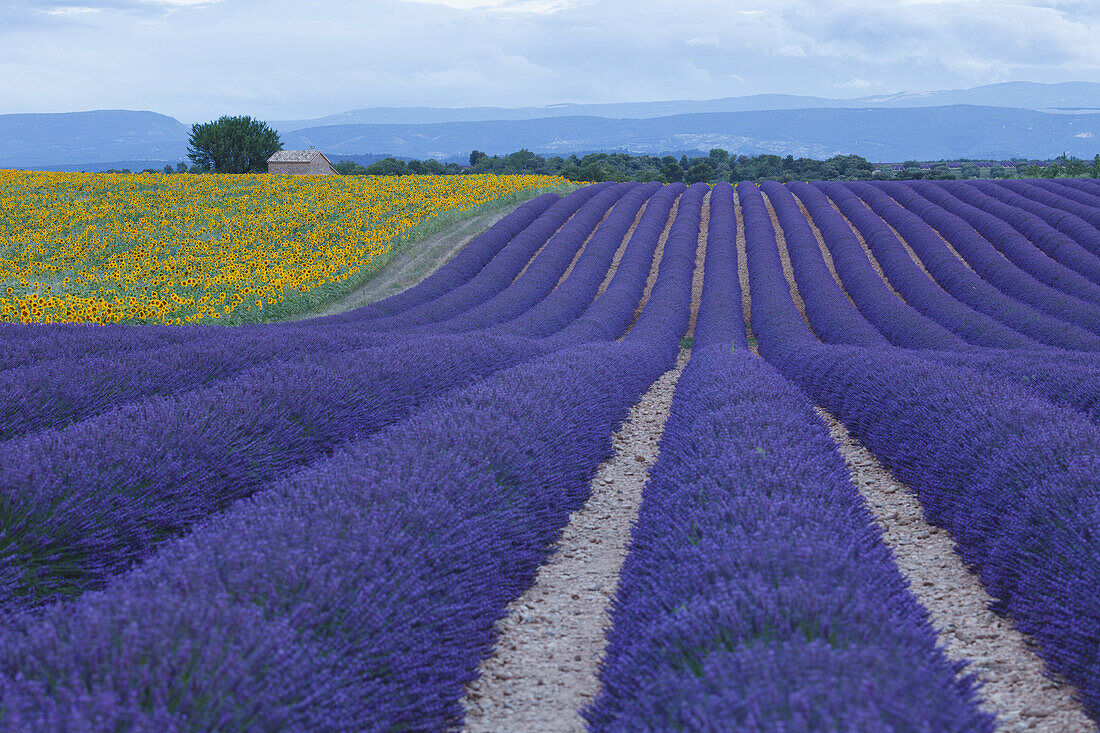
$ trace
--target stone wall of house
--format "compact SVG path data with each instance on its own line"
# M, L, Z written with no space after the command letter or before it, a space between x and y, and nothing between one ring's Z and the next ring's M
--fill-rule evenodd
M314 174L336 174L336 172L323 156L317 156L309 165L309 173Z
M272 174L320 174L335 175L336 171L329 165L323 157L317 156L314 160L308 163L304 162L268 162L268 172Z
M268 162L268 172L274 174L302 174L309 173L309 164L298 162Z

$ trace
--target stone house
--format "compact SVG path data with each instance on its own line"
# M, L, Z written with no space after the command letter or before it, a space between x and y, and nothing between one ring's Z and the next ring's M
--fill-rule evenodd
M268 159L268 174L305 174L336 175L337 173L331 163L323 153L317 150L312 149L308 150L282 150L277 152Z

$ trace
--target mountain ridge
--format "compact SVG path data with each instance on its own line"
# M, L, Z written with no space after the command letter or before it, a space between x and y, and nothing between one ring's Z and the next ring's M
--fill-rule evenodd
M480 119L421 122L361 123L360 109L303 122L325 123L287 128L273 122L287 148L315 146L335 155L383 155L460 161L476 148L495 155L525 148L547 155L615 150L650 154L723 148L738 154L770 153L821 158L854 152L876 162L895 162L905 159L1051 157L1065 153L1091 158L1100 148L1100 83L1076 82L1062 84L1005 83L964 90L880 95L850 100L772 95L706 100L515 108L512 119ZM169 116L150 111L98 110L83 112L0 115L0 167L94 167L117 161L148 161L156 167L185 158L189 127ZM409 110L479 118L505 108L384 108L404 115ZM1004 99L1018 106L956 104L930 107L927 102L960 97ZM652 116L614 117L625 110L635 115L674 111L685 104L690 111ZM1024 103L1052 105L1040 110L1019 106ZM766 107L762 109L726 109L730 107ZM579 114L599 110L603 115Z

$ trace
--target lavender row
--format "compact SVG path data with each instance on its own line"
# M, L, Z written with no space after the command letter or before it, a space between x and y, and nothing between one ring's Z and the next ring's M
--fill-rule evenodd
M909 348L931 349L956 349L968 346L962 339L920 313L909 304L890 291L885 282L873 268L866 254L844 218L832 207L824 194L815 187L805 183L793 183L788 188L797 195L821 233L822 238L832 258L833 264L848 294L862 315L893 344ZM918 271L917 274L927 282L928 278Z
M492 376L365 440L346 446L327 461L282 480L202 524L108 587L36 616L21 616L0 633L0 729L82 727L93 721L100 727L151 730L155 728L442 729L459 724L458 698L494 639L494 623L511 599L527 586L571 510L583 501L598 462L610 454L610 435L646 387L672 364L690 309L691 282L674 263L693 258L694 241L670 237L655 290L638 324L647 323L644 336L565 349ZM690 205L683 216L699 218Z
M928 356L946 364L978 371L994 379L1006 381L1020 389L1056 405L1074 410L1095 423L1100 425L1100 360L1093 354L1047 350L1021 350L1005 351L983 348L963 354L935 353Z
M736 243L736 219L734 207L734 189L729 183L721 182L714 186L711 193L707 245L700 305L693 340L693 349L714 346L719 346L728 350L747 349L747 337L741 313L742 294L739 280Z
M652 183L628 191L614 206L607 218L596 230L575 263L567 279L556 287L534 307L506 322L490 329L494 332L537 338L549 336L577 319L593 302L617 251L641 209L660 187L660 184Z
M641 344L671 344L673 351L669 358L674 359L678 341L687 331L690 318L693 276L696 263L696 252L700 230L703 201L710 189L707 184L697 183L688 187L679 200L676 216L670 228L659 267L658 275L644 308L636 321L629 325L623 340Z
M206 522L100 592L11 623L0 635L0 729L155 729L442 730L459 723L458 697L493 643L495 620L531 580L568 513L581 503L598 462L610 454L610 435L631 404L662 368L642 346L596 345L555 353L535 363L511 369L447 399L371 439L344 448L333 459L284 480Z
M1100 453L1100 428L1077 413L1057 407L998 379L989 379L973 371L932 363L910 352L828 347L796 350L779 347L769 353L769 360L819 404L832 412L900 478L917 492L928 519L951 532L964 559L975 568L1000 610L1034 641L1050 669L1075 684L1091 717L1100 718L1100 600L1095 590L1100 582L1100 541L1095 530L1100 518Z
M277 360L283 362L307 360L313 356L375 346L394 346L412 335L405 331L391 334L366 332L355 323L308 323L238 330L222 330L176 345L148 350L73 359L45 359L23 368L0 372L0 426L0 441L46 428L58 428L118 406L154 396L176 394ZM511 297L511 303L530 306L536 300ZM569 321L567 314L557 321L560 325Z
M696 349L679 382L661 445L661 455L647 486L614 604L608 652L601 668L602 692L585 714L595 731L690 730L855 730L992 731L994 721L976 708L973 677L955 678L962 665L949 661L938 647L926 612L909 592L826 429L800 392L757 357L715 347Z
M1090 219L1100 224L1100 211L1094 210L1025 181L1006 181L998 183L983 181L973 184L982 192L1006 204L1016 207L1024 214L1018 230L1030 239L1033 235L1046 243L1038 246L1064 265L1081 273L1096 283L1100 278L1100 233Z
M1100 209L1100 196L1089 193L1073 185L1073 181L1038 180L1031 182L1045 190L1055 193L1059 196L1085 205L1087 211Z
M1092 332L1093 338L1100 329L1100 310L1089 303L1054 288L1037 279L1032 272L1021 270L1010 258L1013 252L1020 253L1019 261L1026 254L1042 257L1025 239L1022 243L1011 235L1019 235L1002 222L993 229L1005 239L998 241L999 250L977 232L967 220L940 205L950 205L950 195L937 186L880 185L890 196L919 216L942 235L980 276L1008 296L1054 318Z
M752 302L750 318L753 332L759 340L764 333L771 340L792 345L811 345L819 342L804 322L792 298L790 287L783 273L774 229L760 193L755 184L747 181L739 184L736 191L742 212L745 237L750 297Z
M173 344L183 344L193 340L219 333L226 330L211 326L177 327L146 325L148 326L72 324L45 325L41 324L1 324L5 335L0 341L0 370L23 367L41 360L55 359L61 356L101 356L113 353L126 354Z
M1050 668L1075 683L1095 718L1100 700L1100 603L1092 592L1100 578L1100 545L1091 529L1100 517L1100 498L1094 477L1100 470L1100 430L1081 415L1032 396L1001 379L931 361L906 350L817 345L791 305L790 292L777 283L753 292L753 321L762 352L778 371L802 388L811 400L832 412L901 479L917 491L929 519L952 532L966 561L978 568L984 585L1022 630L1036 640ZM1073 355L1050 353L1042 356L1071 360ZM750 257L750 279L756 265ZM1011 357L1027 352L1004 352Z
M981 183L955 182L939 182L937 186L949 193L954 199L930 193L943 200L950 210L956 210L980 233L1020 269L1054 288L1094 305L1100 301L1100 260L1067 236L1056 230L1030 211L1039 207L1035 203L994 186L993 191L1000 191L1000 196L992 196ZM1013 199L1014 205L1004 202L1001 197Z
M509 286L540 249L548 245L559 230L592 199L616 184L596 184L576 190L552 205L530 225L514 238L480 271L468 281L449 290L443 295L431 301L410 308L396 315L374 319L363 326L373 330L390 331L410 328L440 322L476 307L495 296Z
M606 289L595 301L591 302L579 318L544 341L547 348L556 349L587 341L610 340L619 339L630 328L638 305L641 301L660 238L668 222L672 208L686 188L681 182L661 187L648 201L640 220Z
M531 261L525 272L496 295L462 313L427 326L427 330L434 332L464 332L479 329L517 317L542 300L554 289L570 264L616 203L625 193L642 184L628 183L606 188L595 195L556 233L547 241L546 245Z
M864 345L886 345L886 340L860 312L836 282L826 264L815 237L806 219L802 214L792 194L781 184L769 181L762 184L761 190L768 195L782 231L795 281L804 300L806 313L814 330L824 342Z
M74 594L99 585L130 562L148 554L158 542L288 470L325 456L342 441L364 436L406 415L415 405L492 372L547 351L552 345L480 334L476 337L408 339L402 346L352 351L346 347L326 353L306 352L301 362L277 361L195 391L125 405L60 431L48 431L0 445L2 504L12 523L0 536L6 548L2 607L36 606L60 594ZM625 317L635 305L619 303Z
M0 609L31 607L95 587L151 551L158 543L284 473L328 455L341 443L368 435L408 414L413 408L446 391L540 354L539 346L521 339L440 337L407 343L400 349L372 349L327 355L309 363L282 363L182 395L151 399L110 411L94 419L0 444L0 506L5 520L0 531Z
M1069 220L1054 225L1070 236L1076 238L1073 233L1078 219L1084 221L1093 227L1100 228L1100 198L1091 197L1076 190L1062 185L1052 180L1036 180L1032 181L1002 181L1003 187L1032 199L1048 207L1060 209L1070 214ZM1094 254L1100 255L1100 246L1094 247L1094 237L1090 235L1086 240L1076 240Z
M861 235L892 286L904 297L907 303L927 318L972 344L1004 348L1020 348L1039 347L1038 343L957 299L922 270L909 254L883 218L872 211L852 192L839 183L816 183L815 187L825 193ZM926 235L931 233L914 216L893 204L894 223L903 225L910 236L923 230ZM937 276L946 280L945 286L956 292L966 288L966 283L949 286L954 281L941 249L939 257L932 256L932 266L936 268ZM841 265L840 248L849 249L843 242L843 231L830 226L829 245L838 242L834 256L839 271ZM824 208L820 201L810 195L808 186L795 189L806 204L814 200L813 214L815 219ZM925 237L922 257L933 255L933 243Z
M1061 186L1078 191L1086 195L1092 201L1100 200L1100 186L1097 186L1094 180L1084 179L1070 179L1056 182Z
M371 304L343 313L311 320L310 323L361 321L394 315L436 299L473 278L514 238L529 226L552 205L561 198L555 193L546 193L529 200L518 207L462 248L455 256L426 278L408 289Z
M913 250L940 287L959 301L1033 339L1042 344L1080 350L1100 350L1100 338L1082 328L1049 316L1030 306L1003 293L956 257L937 233L919 214L935 208L931 203L911 192L909 196L902 196L905 207L879 189L868 184L853 183L845 185L886 222L895 228ZM956 223L960 232L969 225ZM939 222L932 212L929 217ZM994 253L990 260L1001 255ZM978 237L971 229L970 235Z
M318 356L384 345L393 340L354 330L309 329L291 333L279 334L254 331L209 337L135 353L113 352L97 357L48 359L23 367L0 371L0 442L45 429L59 429L125 404L156 396L182 393L273 362L285 363L307 361Z

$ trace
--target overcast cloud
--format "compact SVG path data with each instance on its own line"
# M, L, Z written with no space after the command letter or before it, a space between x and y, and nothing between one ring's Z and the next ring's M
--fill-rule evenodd
M312 117L367 106L522 106L558 103L703 99L759 93L786 93L838 97L967 87L1002 81L1100 81L1100 3L1093 0L665 0L312 0L0 0L0 113L126 108L154 110L190 123L224 114L253 114L270 120Z

